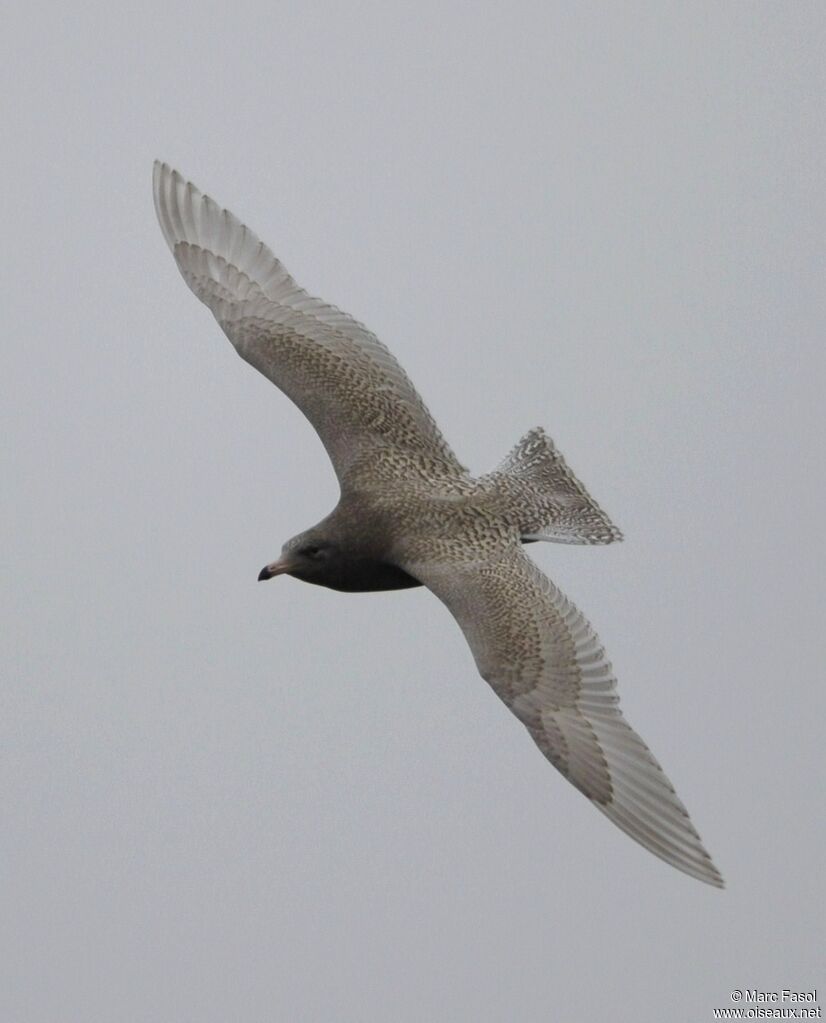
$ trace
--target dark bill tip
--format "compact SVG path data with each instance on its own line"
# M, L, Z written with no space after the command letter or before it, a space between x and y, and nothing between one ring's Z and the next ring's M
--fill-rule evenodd
M271 572L269 566L265 566L260 572L258 576L258 581L264 581L272 578L274 573Z

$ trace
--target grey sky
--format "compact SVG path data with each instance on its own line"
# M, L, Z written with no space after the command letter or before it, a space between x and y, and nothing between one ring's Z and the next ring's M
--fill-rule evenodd
M6 1022L381 1021L710 1020L734 988L823 988L823 566L824 108L826 17L822 4L250 4L191 7L175 4L18 7L2 45L5 339L2 381L2 743L0 861L0 1018ZM299 411L239 358L179 277L153 216L152 158L168 160L256 230L306 288L364 320L397 354L459 455L476 471L491 468L529 427L541 424L628 539L605 550L536 545L530 553L592 620L614 661L626 714L664 764L729 886L719 893L677 873L628 840L556 774L480 678L455 622L425 590L348 597L285 579L260 587L255 575L289 537L330 511L338 491L323 449Z

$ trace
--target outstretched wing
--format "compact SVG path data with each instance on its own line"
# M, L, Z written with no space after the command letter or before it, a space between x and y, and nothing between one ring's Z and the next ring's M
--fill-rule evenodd
M164 236L189 287L210 309L240 355L272 381L304 412L322 439L342 485L352 465L366 454L383 451L402 453L409 458L427 459L451 471L463 471L408 377L388 349L369 330L342 311L306 294L257 236L165 164L155 162L154 193L156 211Z
M657 856L695 878L722 888L723 880L704 848L685 808L653 755L619 710L615 678L602 645L586 619L515 544L497 557L459 564L420 564L404 566L446 604L465 634L482 676L527 728L548 760L613 822Z

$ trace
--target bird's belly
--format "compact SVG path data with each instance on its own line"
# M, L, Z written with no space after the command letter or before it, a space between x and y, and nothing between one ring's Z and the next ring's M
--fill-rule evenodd
M322 584L341 592L372 592L416 587L422 584L399 567L386 562L365 559L350 562L332 578L323 580Z

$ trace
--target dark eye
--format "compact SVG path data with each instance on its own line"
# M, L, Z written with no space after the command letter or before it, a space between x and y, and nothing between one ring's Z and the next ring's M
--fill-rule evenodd
M309 545L304 547L302 553L306 556L313 558L318 556L321 552L322 548L317 545Z

